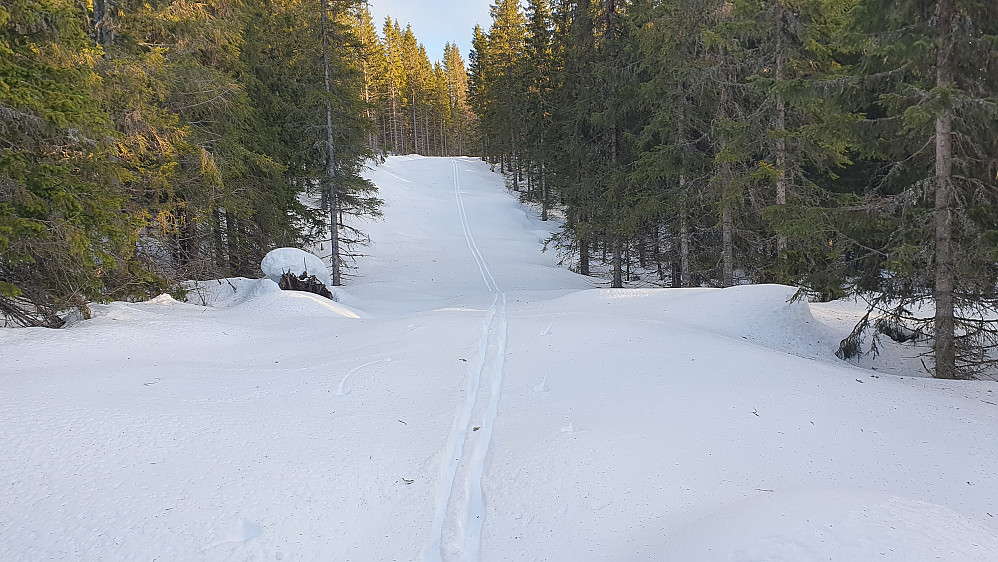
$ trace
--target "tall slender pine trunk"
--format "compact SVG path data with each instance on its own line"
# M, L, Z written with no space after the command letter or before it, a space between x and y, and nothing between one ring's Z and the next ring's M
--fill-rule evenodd
M546 179L546 164L542 161L540 165L540 178L541 200L541 221L548 221L549 217L549 208L550 204Z
M419 154L417 117L416 110L416 93L413 89L412 100L412 117L413 147L413 153Z
M336 187L336 173L334 147L331 95L331 83L329 59L328 19L327 0L321 0L322 34L322 54L324 70L324 88L326 95L327 176L329 181L328 199L329 207L331 244L331 280L333 286L341 286L340 265L339 234L339 202Z
M776 165L778 174L776 180L776 205L785 205L787 200L787 151L785 135L786 125L786 105L781 93L776 94L776 117L774 127L778 135L776 139ZM784 18L784 11L782 0L776 0L776 15L777 19L776 34L776 52L775 79L778 84L784 79L784 71L785 63L783 50L785 29ZM782 259L787 247L786 237L778 234L777 239L778 259Z
M724 161L720 166L718 176L721 183L720 202L721 206L722 238L722 287L729 287L734 284L733 271L733 239L734 221L732 211L731 185L733 181L733 172L730 162ZM727 118L727 106L729 98L728 86L722 83L719 107L719 120L724 122ZM728 141L721 132L720 152L724 153L727 148ZM726 59L728 54L725 52L722 56Z
M692 282L690 262L690 242L687 205L684 199L681 207L680 226L680 250L679 248L681 285L683 287L690 287ZM680 178L680 190L684 195L681 196L685 198L686 177L681 175Z
M936 119L935 147L936 151L935 174L935 278L934 299L935 303L934 334L935 378L957 379L955 339L955 310L954 301L955 279L955 261L953 244L954 228L953 206L955 197L953 181L952 120L951 110L947 108ZM944 88L953 86L953 28L955 7L954 0L938 0L937 9L939 37L937 59L937 87Z
M612 252L612 279L611 288L623 288L623 265L622 263L623 247L622 243L619 236L614 238Z

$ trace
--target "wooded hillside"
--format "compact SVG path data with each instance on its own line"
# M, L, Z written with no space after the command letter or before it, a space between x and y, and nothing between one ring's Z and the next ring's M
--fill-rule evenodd
M510 186L542 209L563 208L567 222L560 241L579 273L606 275L614 288L636 280L681 287L775 282L801 286L823 300L858 293L871 299L875 322L861 324L839 352L845 357L858 352L857 342L866 330L898 339L933 337L936 376L963 377L994 364L987 352L998 344L994 322L998 261L998 2L975 0L529 0L524 11L517 0L497 0L490 30L476 29L470 65L470 102L479 119L481 154L510 174Z
M410 29L387 20L379 37L365 2L354 0L168 0L136 1L16 0L0 4L0 316L17 325L59 326L59 314L74 307L86 313L88 301L140 298L177 289L180 280L259 275L260 258L272 247L317 245L334 258L334 283L364 235L352 226L350 215L376 215L379 203L373 186L359 175L366 161L388 151L459 155L466 149L471 116L465 100L466 71L458 48L447 45L444 61L432 65Z

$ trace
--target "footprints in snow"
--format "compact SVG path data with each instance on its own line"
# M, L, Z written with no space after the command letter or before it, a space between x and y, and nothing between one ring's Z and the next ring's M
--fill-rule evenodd
M550 387L547 382L547 375L545 375L538 384L534 385L531 390L535 393L546 393L550 391ZM561 427L559 432L566 434L573 434L578 432L579 430L570 420L567 425ZM537 334L540 337L550 336L553 332L552 331L553 323L549 323L546 328Z

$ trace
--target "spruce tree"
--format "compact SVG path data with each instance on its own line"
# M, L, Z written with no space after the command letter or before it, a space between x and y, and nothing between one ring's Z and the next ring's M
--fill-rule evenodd
M60 0L35 1L0 5L0 317L19 325L61 326L59 313L73 306L87 314L87 302L141 296L167 287L143 269L134 256L138 218L126 211L128 198L119 179L124 171L115 157L112 122L100 103L101 86L96 66L102 51L88 38L87 15L75 2Z
M883 273L874 277L876 283L869 287L879 307L887 309L879 327L897 333L892 327L906 326L908 331L930 333L933 339L934 377L961 378L995 366L992 351L998 343L998 331L992 319L996 308L995 231L995 206L998 202L998 152L994 132L998 126L998 4L976 0L860 0L853 22L859 49L869 54L861 68L866 87L880 93L871 122L882 140L877 147L878 156L888 163L875 186L878 213L886 216L882 223L894 225L879 253L885 258L874 263ZM934 311L930 319L917 314L915 306L931 301Z

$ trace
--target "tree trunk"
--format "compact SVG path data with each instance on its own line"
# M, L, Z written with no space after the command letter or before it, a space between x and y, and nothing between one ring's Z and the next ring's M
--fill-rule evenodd
M787 189L786 162L787 158L786 140L784 136L786 127L786 112L785 101L780 93L776 95L776 120L774 128L778 136L776 140L776 164L778 175L776 181L776 205L786 205ZM783 4L778 0L776 6L777 23L775 79L778 84L784 79L784 64L783 43L785 26ZM786 238L781 235L777 235L777 247L778 259L782 260L787 246Z
M622 245L619 238L615 238L613 242L612 269L612 281L611 288L623 288L622 278L623 280L622 261Z
M546 172L546 165L543 161L540 165L540 178L541 200L542 207L541 212L541 221L548 221L549 201L545 172Z
M957 379L955 340L955 317L954 302L955 276L953 238L953 218L954 190L952 174L953 157L952 150L952 117L948 107L936 120L935 146L936 150L935 177L935 278L934 299L935 303L934 332L935 378ZM952 53L953 47L952 30L954 14L954 0L939 0L937 8L939 33L940 37L937 58L937 86L943 88L953 85Z
M513 172L513 191L520 192L520 156L514 147L512 156L513 160L510 163L510 167Z
M93 0L93 39L103 47L107 47L112 42L114 37L111 13L112 11L109 0Z
M734 285L733 272L733 232L734 228L733 219L730 201L726 197L722 204L722 287L730 287Z
M734 221L732 213L732 191L733 173L731 163L726 161L720 164L718 175L721 183L720 198L722 225L722 278L721 283L723 287L729 287L734 284L733 275L733 239ZM722 83L721 87L718 118L720 122L726 121L729 97L728 86ZM720 132L720 153L725 153L729 141L724 137L726 133ZM727 52L725 49L722 59L727 60Z
M686 206L685 202L681 206L680 229L680 267L682 287L690 287L692 282L689 257L690 243L688 221ZM680 189L681 193L685 193L686 180L685 176L680 176Z
M336 175L333 133L333 127L331 97L331 82L328 50L329 50L327 27L328 23L327 0L321 0L322 35L322 50L324 70L324 89L327 97L326 101L327 171L329 182L328 198L329 206L331 245L331 281L333 286L341 286L340 274L339 229L339 214L338 195L336 189Z
M535 199L533 195L534 190L534 186L532 170L532 163L529 159L526 164L526 192L528 197L530 201L534 201Z
M418 128L417 124L416 103L416 94L413 90L412 101L413 108L412 111L412 120L413 146L413 154L419 154L418 141Z
M590 276L589 239L584 238L579 241L580 262L579 263L579 273L586 276Z
M395 154L399 154L401 152L399 144L398 117L398 110L397 106L396 93L394 87L391 90L391 101L392 99L391 107L392 109L391 116L392 149Z

